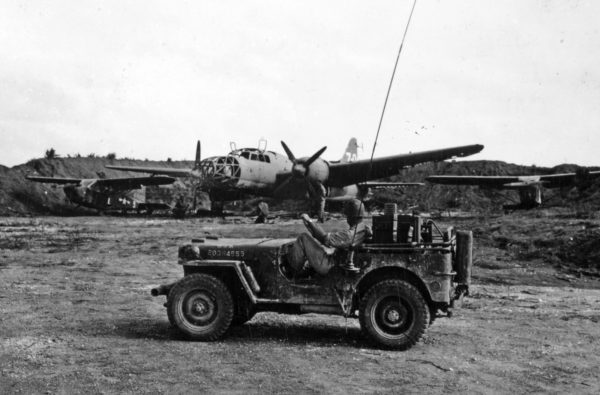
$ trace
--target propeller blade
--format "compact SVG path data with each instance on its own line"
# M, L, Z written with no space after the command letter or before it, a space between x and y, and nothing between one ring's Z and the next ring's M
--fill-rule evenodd
M200 170L201 162L201 146L200 139L199 141L198 139L196 148L194 165L192 170L195 171L196 171Z
M303 163L306 168L308 168L316 159L320 157L320 155L328 148L325 146L322 148L314 154L306 161Z
M295 157L289 148L286 144L285 142L281 141L282 146L287 154L289 159L293 162L297 161Z
M278 196L282 190L283 190L286 188L293 178L293 175L291 175L283 181L274 191L273 194L274 196Z
M309 196L311 199L315 197L316 193L316 191L314 187L308 178L305 178L305 182L309 195Z

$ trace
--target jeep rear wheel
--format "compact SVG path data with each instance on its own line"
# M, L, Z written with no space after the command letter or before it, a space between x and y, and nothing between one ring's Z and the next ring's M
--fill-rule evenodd
M167 303L167 312L170 321L189 337L196 340L212 341L221 337L229 328L233 318L234 306L230 291L222 281L213 276L205 274L192 274L177 282L170 292Z
M359 317L361 328L369 338L383 347L396 349L405 350L417 343L427 328L429 321L430 312L426 302L419 290L412 285L402 280L387 280L374 284L361 299Z

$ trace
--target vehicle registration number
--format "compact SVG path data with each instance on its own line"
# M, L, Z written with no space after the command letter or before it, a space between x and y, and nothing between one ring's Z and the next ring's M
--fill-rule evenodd
M208 257L211 258L221 257L236 258L243 258L245 255L245 251L241 250L235 250L213 249L209 249L207 253Z

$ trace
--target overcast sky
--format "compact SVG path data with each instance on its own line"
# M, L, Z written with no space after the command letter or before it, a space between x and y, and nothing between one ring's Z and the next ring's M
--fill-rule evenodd
M12 166L40 156L51 146L61 155L115 152L118 157L193 159L196 139L202 141L203 157L228 153L230 140L240 146L256 146L260 138L268 139L268 149L283 152L279 142L283 139L297 156L308 156L327 144L324 159L339 159L350 137L355 136L364 145L363 157L369 157L393 66L412 1L98 1L1 1L0 6L0 164ZM552 166L565 162L600 166L600 1L482 0L447 1L418 0L403 51L375 155L379 156L475 143L485 144L485 150L471 159L491 159L529 165Z

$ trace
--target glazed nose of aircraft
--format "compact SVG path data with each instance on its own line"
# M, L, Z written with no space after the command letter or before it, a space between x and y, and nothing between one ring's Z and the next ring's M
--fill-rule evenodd
M239 161L234 156L223 156L211 159L202 161L201 168L201 173L205 182L230 183L235 182L239 179L241 172Z

